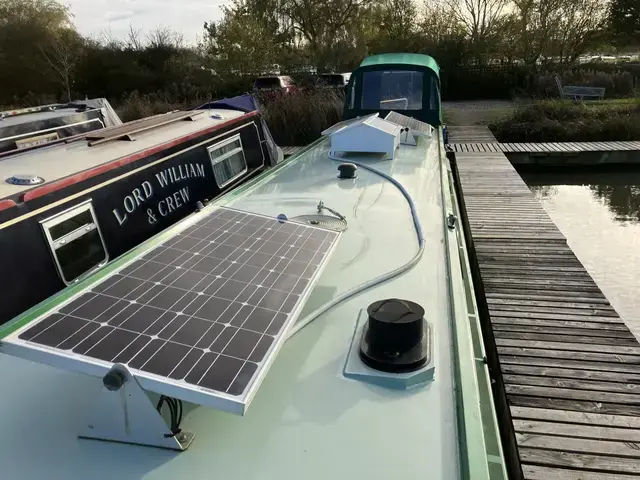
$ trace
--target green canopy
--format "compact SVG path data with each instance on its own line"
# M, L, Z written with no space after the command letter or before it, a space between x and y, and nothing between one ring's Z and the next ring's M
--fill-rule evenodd
M389 111L393 110L437 127L443 124L441 107L439 66L431 56L412 53L387 53L367 57L352 74L346 91L347 95L344 110L344 118L348 119L377 112L384 116Z
M391 64L402 65L400 64L426 67L433 71L439 79L439 67L436 61L429 55L410 53L386 53L384 54L374 55L364 59L360 65L360 67L378 66Z

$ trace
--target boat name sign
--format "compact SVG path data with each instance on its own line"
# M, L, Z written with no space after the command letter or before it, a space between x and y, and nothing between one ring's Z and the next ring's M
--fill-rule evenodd
M144 205L149 205L155 193L155 188L164 189L179 182L192 178L205 178L205 169L203 164L195 163L190 163L170 167L155 174L155 182L145 180L129 194L125 196L122 202L123 206L122 210L117 208L112 211L120 227L128 220L128 216L133 213ZM160 200L154 206L147 206L147 221L152 224L158 222L158 216L166 217L186 204L189 200L189 187L185 186Z

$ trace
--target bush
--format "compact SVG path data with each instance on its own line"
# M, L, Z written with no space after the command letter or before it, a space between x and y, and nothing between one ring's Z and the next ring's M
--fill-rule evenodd
M276 143L282 146L290 146L305 145L319 138L323 130L342 120L344 100L344 94L341 90L321 89L304 89L293 93L280 95L272 99L258 98L265 119Z
M512 117L490 125L491 130L500 142L551 142L574 141L625 141L640 140L640 100L629 101L575 103L568 101L544 101L518 108Z
M167 99L167 97L159 94L139 95L136 90L130 94L120 103L115 105L114 108L122 121L127 122L154 115L168 112L176 110L184 110L196 107L198 105L192 105L182 102L173 102Z
M616 97L614 98L629 97L634 96L634 76L629 72L618 71L608 72L578 68L574 69L561 71L547 71L538 75L532 93L535 98L558 98L560 94L555 79L556 76L560 77L562 85L590 86L605 88L605 98Z

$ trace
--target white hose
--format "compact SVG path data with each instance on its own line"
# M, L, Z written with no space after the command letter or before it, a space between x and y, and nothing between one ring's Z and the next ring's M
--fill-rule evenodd
M400 191L407 201L409 205L413 220L414 226L417 236L419 248L415 256L407 263L393 270L374 278L355 287L339 295L312 312L294 325L290 331L288 338L289 339L324 313L338 304L370 288L400 275L407 271L417 264L423 255L425 248L425 241L413 199L402 185L392 177L370 166L363 163L344 159L345 158L334 157L330 153L329 158L334 161L347 162L352 163L379 176L391 182Z

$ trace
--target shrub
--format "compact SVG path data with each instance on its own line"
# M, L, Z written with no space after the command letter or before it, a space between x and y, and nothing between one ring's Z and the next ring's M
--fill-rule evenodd
M640 140L640 99L633 101L624 101L580 103L576 104L570 101L544 101L517 108L512 117L490 125L491 130L500 142L540 142L585 141L623 141Z
M342 119L344 100L344 93L339 90L335 91L330 89L303 89L290 94L283 94L272 99L258 98L265 119L276 143L285 146L305 145L319 138L323 130L336 123Z
M183 110L193 108L198 105L192 105L182 102L171 102L165 96L158 94L140 96L136 90L130 94L120 103L115 105L116 112L122 121L126 122L162 113L178 110Z

